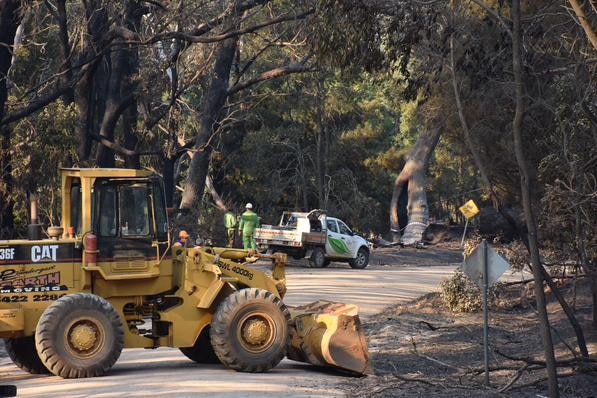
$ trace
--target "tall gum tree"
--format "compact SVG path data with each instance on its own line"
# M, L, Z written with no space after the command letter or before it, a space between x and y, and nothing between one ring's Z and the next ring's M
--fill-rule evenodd
M3 120L6 101L8 97L8 88L7 84L8 74L12 61L12 53L15 35L21 19L20 6L21 8L21 1L15 0L0 1L0 121ZM0 238L11 238L13 234L14 224L13 208L14 204L11 194L13 188L12 171L12 163L10 153L11 130L9 126L0 126L1 141L0 148L0 173L1 177L0 188Z
M404 166L395 181L390 208L391 229L394 241L399 241L406 245L411 245L421 241L424 232L429 222L429 212L426 191L426 175L430 159L439 141L441 134L441 126L439 121L435 119L430 122L428 127L423 130L406 158ZM400 233L399 206L399 201L405 190L407 190L408 203L407 208L408 221L403 234Z

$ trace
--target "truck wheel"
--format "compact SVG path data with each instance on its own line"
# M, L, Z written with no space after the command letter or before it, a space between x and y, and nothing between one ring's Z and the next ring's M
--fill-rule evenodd
M353 268L357 269L361 269L365 268L368 264L369 260L369 252L366 248L362 247L358 250L356 257L350 260L349 261L349 265Z
M14 364L26 372L33 374L46 374L50 373L41 360L36 350L34 336L28 336L30 337L5 339L5 347L8 355Z
M226 298L219 306L214 316L211 326L211 343L218 358L227 367L238 371L249 372L265 372L276 366L286 354L286 349L290 331L288 324L290 320L290 313L281 300L268 291L252 288L247 288L233 293Z
M42 361L53 374L66 378L77 378L101 376L109 370L119 357L124 345L124 332L120 316L109 302L97 295L78 293L60 298L49 306L44 312L39 320L35 336L36 347Z
M314 248L311 255L309 259L309 263L312 268L321 268L325 266L325 261L326 261L324 248L319 247L315 247L317 248Z
M195 343L195 345L191 347L181 347L180 350L186 357L198 363L205 364L216 364L220 363L220 362L213 349L210 339L210 327L207 327L201 334Z
M331 262L332 261L326 258L323 264L323 266L324 268L329 266Z

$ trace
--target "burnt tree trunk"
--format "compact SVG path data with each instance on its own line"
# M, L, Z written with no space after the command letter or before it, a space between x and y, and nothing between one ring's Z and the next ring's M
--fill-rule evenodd
M323 79L320 79L318 85L320 98L322 98L321 103L321 108L319 112L319 130L316 137L316 166L317 168L316 173L318 197L318 205L320 209L327 209L327 197L325 183L327 172L328 156L328 148L329 144L328 135L328 131L325 125L324 117L325 113L323 108L325 103L325 89Z
M107 58L111 67L106 92L105 106L99 134L103 138L113 142L115 141L117 121L123 116L122 124L124 147L131 150L135 150L137 143L137 138L135 134L135 129L137 118L137 105L135 91L134 77L138 69L138 54L136 46L120 44ZM141 23L142 7L135 1L126 1L126 9L121 22L127 29L137 31ZM102 144L98 146L97 157L97 164L101 167L115 167L114 150ZM130 168L140 168L139 155L125 155L126 166Z
M59 36L64 60L61 69L63 76L62 80L66 83L73 81L73 76L71 56L71 49L68 34L68 23L66 5L66 0L58 0L56 3L56 11L55 16L58 22L59 30ZM74 100L74 88L69 88L62 98L65 104L71 104Z
M490 179L489 174L482 159L477 143L475 143L466 118L463 105L461 99L456 72L456 63L454 57L454 35L453 30L450 36L450 65L451 77L455 100L459 118L466 144L472 156L479 173L482 185L491 198L493 206L506 221L513 233L519 234L520 227L511 215L505 210L501 199L496 192Z
M425 186L426 176L429 160L441 136L441 129L437 126L432 126L421 133L414 146L407 156L405 164L395 181L390 210L391 229L394 243L398 241L406 245L411 245L422 240L423 233L428 224L429 216ZM406 189L408 197L407 214L408 221L403 235L400 234L399 202Z
M20 10L21 4L21 0L7 0L0 3L0 121L4 117L6 101L8 97L7 77L12 61L12 51L16 32L21 19ZM10 153L11 145L11 128L7 125L0 128L1 137L0 150L0 238L6 239L14 237L14 217L13 213L14 203L10 194L13 190L12 167L12 161Z
M97 82L103 80L104 74L101 58L91 61L91 65L87 70L75 88L75 102L79 112L79 116L75 130L75 134L77 141L77 152L80 160L88 160L91 154L92 142L91 134L95 129L98 111L99 106L95 100L98 96L97 92L98 90ZM80 61L90 60L97 56L97 51L102 45L102 39L107 31L108 21L108 17L105 8L102 7L101 0L84 0L87 25L87 34L83 35L86 49L82 53Z
M202 108L203 111L199 119L199 129L194 146L194 150L180 206L181 209L189 209L197 206L203 197L212 151L210 140L218 130L224 105L228 96L228 89L231 69L237 46L237 38L229 38L220 43L215 55L216 59L212 80L207 92L205 101Z
M136 127L138 119L137 96L134 96L130 104L123 113L123 119L122 121L124 148L135 151L137 150L138 138L136 132ZM124 65L124 70L125 78L122 88L121 97L126 97L134 94L137 90L136 79L135 78L139 71L139 54L138 47L129 45L126 51L129 55L125 58ZM125 26L129 29L136 32L140 30L143 8L138 2L128 1L126 13ZM128 168L138 169L141 167L139 155L125 155L125 166Z
M528 240L532 269L534 277L534 286L538 315L547 371L549 393L552 398L559 397L558 385L554 351L546 305L546 301L543 282L544 282L538 247L537 228L534 212L529 168L524 150L523 143L524 93L522 62L522 45L520 0L512 0L512 6L511 10L513 26L512 32L513 62L513 69L515 88L515 114L513 122L514 148L520 174L522 201L528 233Z

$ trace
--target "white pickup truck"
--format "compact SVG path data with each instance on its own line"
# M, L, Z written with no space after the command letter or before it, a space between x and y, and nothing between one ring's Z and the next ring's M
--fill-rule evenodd
M352 232L344 222L334 217L328 217L324 210L313 210L309 212L284 212L278 225L263 225L255 230L255 239L259 249L264 251L269 250L273 252L284 252L297 259L308 257L311 267L327 267L331 261L339 261L348 262L351 267L359 269L365 268L369 264L370 247L368 241Z

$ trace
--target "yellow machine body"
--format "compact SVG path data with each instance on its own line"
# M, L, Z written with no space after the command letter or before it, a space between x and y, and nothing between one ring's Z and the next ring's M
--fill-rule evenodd
M286 254L261 255L237 249L202 247L186 248L172 247L162 183L159 178L146 171L122 169L62 169L62 220L60 234L49 239L0 241L0 338L16 339L34 336L43 313L55 302L63 297L79 293L95 294L109 302L123 321L124 348L191 347L206 333L219 306L229 295L242 289L253 288L268 292L282 300L286 291L285 269ZM365 340L355 309L330 311L330 307L313 306L290 312L297 315L290 322L292 339L289 358L364 374L367 370L369 362ZM254 267L253 262L271 261L271 267ZM348 347L349 355L340 354L342 346ZM77 336L84 336L84 327Z

